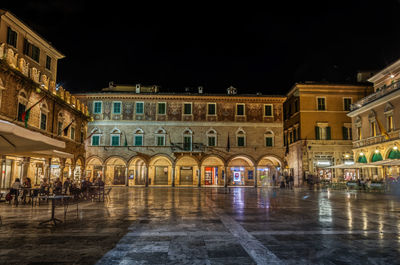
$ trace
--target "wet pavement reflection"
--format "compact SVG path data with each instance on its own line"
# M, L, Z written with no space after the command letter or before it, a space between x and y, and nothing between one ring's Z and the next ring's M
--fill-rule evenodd
M55 227L50 226L40 227L39 222L48 218L51 205L13 207L5 203L0 203L0 212L3 223L0 227L0 264L50 264L54 263L73 264L344 264L400 264L400 203L397 197L378 193L335 191L286 190L262 188L231 188L229 192L222 188L131 188L121 187L112 189L108 203L86 202L80 204L78 218L74 206L69 206L66 224ZM63 208L56 208L56 215L63 217Z

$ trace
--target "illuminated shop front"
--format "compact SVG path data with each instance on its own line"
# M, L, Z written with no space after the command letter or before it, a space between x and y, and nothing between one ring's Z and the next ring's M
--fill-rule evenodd
M223 186L224 184L224 178L223 178L225 173L224 170L224 162L220 157L214 156L210 156L208 157L202 161L202 170L203 174L202 185L209 186Z
M333 170L330 168L329 167L333 165L332 161L333 160L329 158L326 158L322 159L318 159L314 162L315 164L315 165L317 176L320 180L332 180L333 176Z
M205 167L204 180L204 185L218 185L218 167Z
M268 187L269 186L275 186L279 182L281 174L281 162L276 158L271 156L267 156L262 159L259 162L257 166L258 186Z
M252 161L246 157L239 156L241 157L236 157L229 162L228 166L228 170L227 175L228 185L239 186L253 186L254 184L255 178L254 165Z

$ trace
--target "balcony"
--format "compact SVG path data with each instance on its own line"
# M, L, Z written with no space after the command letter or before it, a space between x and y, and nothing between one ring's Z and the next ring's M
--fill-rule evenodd
M395 82L394 82L388 86L384 86L383 88L376 91L376 92L372 94L367 96L353 104L351 104L351 111L357 110L358 109L376 100L393 92L398 90L400 87L400 80Z
M201 143L171 143L171 151L174 152L204 152L205 148L205 145Z
M365 138L367 139L358 140L353 142L353 147L356 148L361 148L361 147L373 145L378 144L389 141L400 139L400 131L396 131L394 132L389 132L389 139L387 139L386 140L385 135L381 135L373 137Z

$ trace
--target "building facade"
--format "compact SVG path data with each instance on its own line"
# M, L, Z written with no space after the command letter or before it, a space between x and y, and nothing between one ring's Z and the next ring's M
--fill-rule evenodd
M375 167L367 167L362 170L363 177L369 178L373 180L387 180L387 178L392 176L397 177L400 175L399 166L395 163L400 157L400 151L398 150L400 142L400 73L400 59L383 69L367 80L373 83L374 93L361 99L353 104L351 111L348 115L352 119L353 129L353 154L357 162L368 164Z
M327 168L335 165L353 161L352 150L352 128L351 119L346 115L350 110L351 104L366 96L371 92L372 88L367 85L352 85L340 84L318 83L309 82L307 83L296 83L288 93L286 102L284 104L284 133L285 159L287 164L286 173L294 176L295 185L301 185L309 174L313 175L325 180L336 181L348 174L352 174L352 171L344 172L342 170Z
M56 86L57 66L57 61L65 57L45 40L12 14L6 11L0 10L0 148L0 188L8 188L16 178L22 179L29 177L33 184L39 184L44 178L69 177L80 179L85 160L85 152L84 143L89 115L85 105L61 87Z
M285 97L279 96L249 95L238 95L235 88L229 87L227 95L213 94L204 94L200 86L198 93L167 94L159 92L157 86L116 86L110 83L110 86L97 93L89 93L77 94L76 97L87 104L94 121L88 124L88 134L90 138L86 144L86 177L103 177L107 185L151 185L188 186L221 186L228 185L247 186L270 185L274 175L278 177L282 168L284 152L282 134L283 130L282 115L282 107Z

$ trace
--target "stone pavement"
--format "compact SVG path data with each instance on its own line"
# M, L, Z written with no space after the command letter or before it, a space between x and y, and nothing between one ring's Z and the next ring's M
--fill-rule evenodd
M14 207L1 203L0 208L3 224L0 228L0 264L190 264L400 264L400 203L397 197L376 193L333 191L282 190L276 189L232 188L229 194L224 189L206 188L125 188L113 188L110 201L105 203L87 202L80 205L78 219L73 205L68 210L66 225L41 227L37 224L50 216L50 205L36 207L24 206ZM62 219L64 211L59 207L55 215Z

